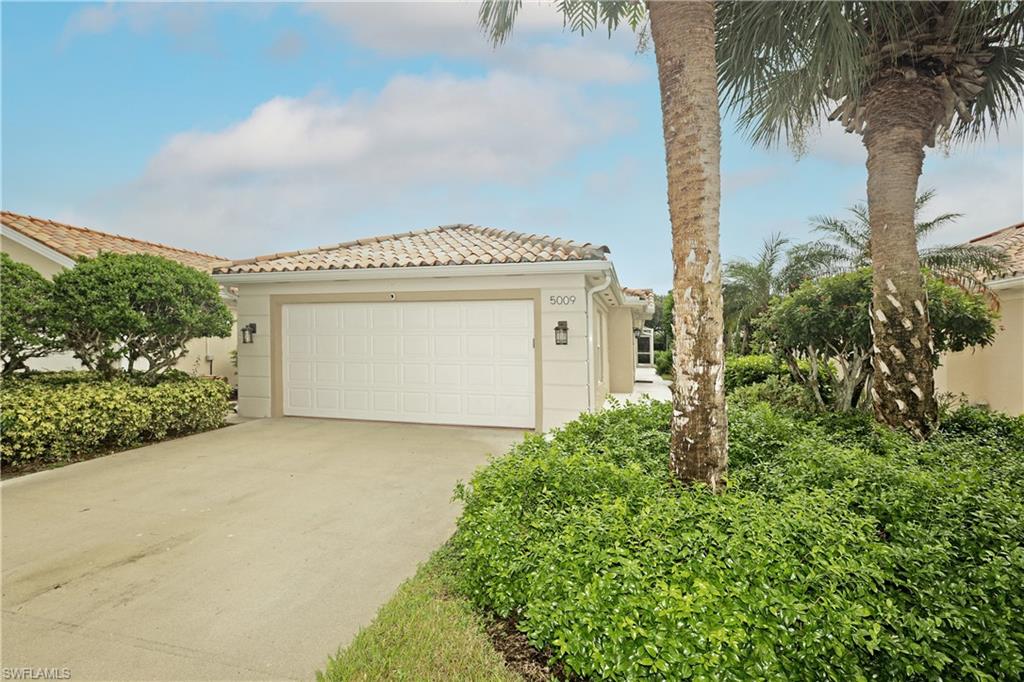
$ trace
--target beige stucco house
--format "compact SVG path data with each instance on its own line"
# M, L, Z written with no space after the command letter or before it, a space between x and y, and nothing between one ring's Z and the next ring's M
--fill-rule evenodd
M1020 223L974 239L969 243L992 246L1007 252L1010 263L1008 270L997 277L989 279L986 284L998 299L1001 317L994 343L986 347L945 354L935 376L937 393L965 394L969 402L984 405L1013 415L1024 413L1024 223Z
M601 406L609 393L633 389L635 358L634 330L654 313L649 300L623 293L606 247L547 237L460 224L236 261L213 269L216 279L237 290L238 324L243 336L238 347L239 414L247 417L298 416L548 429Z
M208 273L215 265L230 262L218 256L182 249L34 217L3 211L0 215L0 249L14 260L30 265L48 279L62 270L73 267L78 257L94 257L101 252L128 254L142 253L162 256ZM178 362L177 368L195 375L208 375L225 377L234 385L236 377L230 352L235 348L234 333L227 338L207 338L193 339L187 346L189 353ZM61 353L43 358L37 358L28 363L31 368L48 370L77 369L82 365L69 353ZM233 294L224 290L221 295L234 314L235 298Z

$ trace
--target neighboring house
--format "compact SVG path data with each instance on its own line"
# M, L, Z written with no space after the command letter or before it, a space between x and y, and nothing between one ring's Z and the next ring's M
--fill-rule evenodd
M214 265L230 262L220 257L70 225L44 219L3 211L0 217L0 249L16 261L28 264L49 279L66 268L74 267L76 259L83 256L94 257L101 252L128 254L141 253L162 256L208 273ZM195 339L188 344L188 354L179 361L177 368L192 374L222 376L235 383L235 373L230 353L235 347L236 341L233 334L226 338L207 338ZM29 366L35 369L59 370L81 368L80 363L69 353L62 353L30 361ZM234 314L234 296L224 291L221 295Z
M945 354L941 358L941 365L936 372L936 390L940 393L965 394L971 403L984 405L1014 415L1024 413L1024 223L1020 223L974 239L969 243L992 246L1004 250L1011 260L1008 270L1000 276L986 280L986 284L998 298L1001 318L998 324L999 330L993 344L986 347Z
M238 349L239 413L249 418L288 415L389 421L550 429L602 405L609 392L629 392L633 389L635 358L634 330L654 312L645 300L623 294L605 247L469 225L452 225L237 261L213 269L216 279L238 290L238 324L244 335Z
M654 367L654 329L644 325L635 330L635 354L638 367ZM652 319L655 307L655 298L654 291L648 288L640 289L624 288L624 293L628 296L641 300L651 313L646 319Z

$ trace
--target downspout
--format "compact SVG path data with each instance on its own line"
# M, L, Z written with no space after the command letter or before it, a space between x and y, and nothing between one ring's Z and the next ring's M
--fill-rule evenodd
M605 291L612 283L612 275L606 272L603 281L586 291L587 311L587 356L588 378L588 411L593 413L596 392L594 358L594 325L596 317L596 311L594 311L594 295Z

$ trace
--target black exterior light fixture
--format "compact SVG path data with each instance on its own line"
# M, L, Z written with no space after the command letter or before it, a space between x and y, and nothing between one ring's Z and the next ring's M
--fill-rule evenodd
M568 345L568 326L567 321L558 321L554 329L556 345Z
M253 343L253 337L255 336L257 328L255 322L251 322L241 328L241 342L244 344L249 344Z

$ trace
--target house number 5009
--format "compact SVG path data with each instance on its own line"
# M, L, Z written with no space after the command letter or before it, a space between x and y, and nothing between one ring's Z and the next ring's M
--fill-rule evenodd
M569 295L565 296L549 296L549 303L552 305L571 305L575 303L576 299L576 295Z

